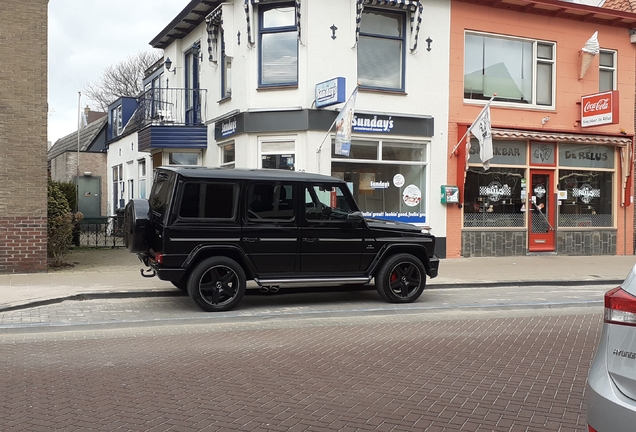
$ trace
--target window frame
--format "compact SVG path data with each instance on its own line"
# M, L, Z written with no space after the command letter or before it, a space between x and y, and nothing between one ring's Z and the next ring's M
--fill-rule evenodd
M532 73L533 73L531 94L532 98L532 103L525 103L506 100L502 100L497 97L494 98L492 105L506 107L523 108L543 110L554 110L556 107L556 79L557 73L556 69L557 61L556 57L557 51L557 43L552 41L489 33L465 30L464 37L463 80L465 87L466 68L466 40L467 36L472 36L532 43ZM537 104L538 82L538 66L541 64L547 64L551 65L551 87L550 91L551 95L551 105ZM463 99L464 103L480 105L487 103L491 96L483 96L479 98L466 97L466 91L464 86L464 94ZM552 58L539 58L538 49L539 45L547 45L552 47ZM484 65L482 61L482 71Z
M219 145L219 166L226 168L235 168L236 160L236 146L234 141L230 141ZM231 147L234 152L233 156L231 160L226 160L226 155L230 155L227 151Z
M617 51L608 49L601 49L599 53L599 92L603 92L612 91L617 89ZM601 89L601 77L603 72L612 72L612 89ZM612 54L612 66L605 66L601 65L601 54Z
M364 19L365 13L369 13L371 11L395 15L401 17L401 31L402 37L383 35L382 34L368 33L362 31L362 24L360 30L359 37L372 38L390 40L401 41L402 45L401 56L400 86L395 88L360 84L359 87L365 89L404 92L405 90L406 68L406 50L408 41L407 38L407 13L399 9L371 7L366 6L362 12L361 23ZM359 58L359 52L357 48L356 52L357 72L358 83L360 82L359 71L360 73ZM361 43L358 40L358 45Z
M299 46L297 36L298 26L296 10L296 6L294 2L284 2L268 5L259 5L258 15L259 19L258 32L258 88L298 86L299 72ZM263 78L263 35L274 34L282 34L285 33L293 33L296 38L296 72L295 81L271 83L264 83ZM263 17L266 12L275 9L285 8L290 7L294 9L294 26L264 27L264 21Z
M221 60L221 69L220 67L221 75L220 79L221 91L221 100L231 99L232 93L232 77L231 73L232 57L226 55L225 42L225 33L220 26L221 52L220 56Z
M124 170L123 165L121 162L120 164L113 166L111 170L112 175L113 195L113 212L117 209L123 208L124 207L119 205L122 200L125 206L125 201L124 197L125 191Z

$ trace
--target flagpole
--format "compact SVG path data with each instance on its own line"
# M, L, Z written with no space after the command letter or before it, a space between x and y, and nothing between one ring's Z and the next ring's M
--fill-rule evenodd
M457 150L470 131L476 120L480 118L484 111L489 107L491 103L497 95L496 93L493 93L493 95L489 101L484 106L477 117L475 119L472 124L468 127L466 131L455 147L453 149L449 157L449 160L453 155L457 155Z
M320 156L322 148L326 140L330 135L330 133L332 129L336 123L340 114L343 111L341 110L332 123L316 152L318 156L318 172L320 172ZM356 93L358 87L356 84L356 86L349 97L345 103L345 104L342 109L345 109L352 96Z

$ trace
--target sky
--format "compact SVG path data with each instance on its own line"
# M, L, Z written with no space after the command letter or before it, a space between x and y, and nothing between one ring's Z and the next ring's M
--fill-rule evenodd
M48 140L53 143L58 139L76 131L78 124L78 92L82 92L87 83L98 80L105 68L141 51L150 51L154 49L148 43L157 35L178 15L189 2L188 0L50 0L48 8ZM80 101L82 108L92 103L82 94Z

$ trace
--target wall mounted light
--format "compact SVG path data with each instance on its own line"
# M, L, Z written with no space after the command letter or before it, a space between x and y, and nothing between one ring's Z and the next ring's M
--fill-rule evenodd
M172 62L168 56L164 62L164 63L166 70L173 73L174 74L176 74L176 69L177 67L172 68Z
M543 118L542 119L541 121L542 125L544 125L550 120L550 116L547 116Z

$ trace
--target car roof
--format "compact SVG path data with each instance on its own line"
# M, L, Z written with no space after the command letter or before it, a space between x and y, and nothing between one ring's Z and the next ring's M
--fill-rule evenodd
M305 172L275 169L249 169L229 168L190 166L162 166L157 168L159 170L172 171L184 177L199 178L210 178L240 180L248 179L267 180L309 181L314 182L342 182L342 180L331 176Z

